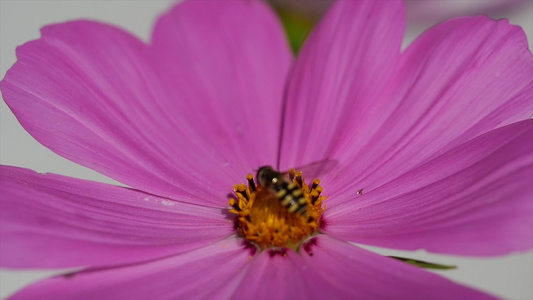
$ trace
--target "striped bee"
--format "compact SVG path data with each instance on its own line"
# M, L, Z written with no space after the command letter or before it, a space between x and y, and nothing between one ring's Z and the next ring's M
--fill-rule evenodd
M307 202L300 187L299 187L290 180L287 175L288 172L280 172L269 166L264 166L259 168L256 175L259 184L273 192L280 201L283 206L291 213L300 214L304 215L307 210ZM325 159L297 169L302 170L306 170L306 174L317 173L324 173L334 168L338 161Z
M307 210L307 204L306 200L303 196L302 190L295 184L283 173L279 172L268 166L259 167L257 174L257 179L259 184L272 191L276 194L276 197L280 200L282 205L291 213L304 214Z

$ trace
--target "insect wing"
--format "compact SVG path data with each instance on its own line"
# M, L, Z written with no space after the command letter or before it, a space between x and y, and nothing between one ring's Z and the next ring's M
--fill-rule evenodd
M317 161L308 164L302 165L304 166L293 168L297 171L301 171L304 177L309 179L313 179L318 178L322 175L326 174L333 170L338 164L338 161L333 159L325 159Z

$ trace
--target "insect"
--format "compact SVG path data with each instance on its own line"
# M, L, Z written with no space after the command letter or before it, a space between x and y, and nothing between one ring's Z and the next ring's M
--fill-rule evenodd
M307 210L307 203L302 191L298 186L289 180L285 174L275 170L270 166L264 166L259 168L257 175L258 183L276 194L276 197L280 200L282 205L287 208L290 213L295 213L304 214Z
M259 184L273 192L280 201L283 206L291 213L300 214L304 215L307 210L307 202L300 187L294 183L287 176L288 172L281 172L276 170L270 166L263 166L258 169L256 176ZM297 169L302 170L308 170L307 174L320 172L321 173L331 170L338 162L334 160L322 160Z

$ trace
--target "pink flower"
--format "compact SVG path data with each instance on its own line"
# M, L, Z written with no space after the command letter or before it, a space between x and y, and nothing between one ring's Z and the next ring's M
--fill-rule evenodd
M533 186L533 143L532 58L522 29L482 17L454 19L429 30L401 53L404 21L401 1L347 1L336 4L312 34L294 63L281 29L271 11L260 1L189 1L177 6L158 20L149 45L115 27L83 20L45 27L42 38L17 48L18 60L1 83L2 96L28 132L54 152L132 187L131 189L6 166L1 167L0 196L0 266L14 268L47 268L86 267L81 271L40 281L15 294L13 298L65 299L314 298L478 299L490 296L452 282L434 274L354 246L346 241L409 250L422 248L432 252L477 256L499 255L533 248ZM334 170L320 176L326 206L317 235L304 242L298 253L291 249L260 251L240 236L228 207L228 193L257 167L271 163L282 170L324 159L339 161Z

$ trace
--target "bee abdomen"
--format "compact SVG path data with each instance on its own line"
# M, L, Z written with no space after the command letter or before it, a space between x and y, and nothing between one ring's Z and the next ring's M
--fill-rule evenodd
M287 186L280 190L277 195L280 200L282 205L287 208L288 212L293 213L298 213L303 214L307 209L307 203L303 195L302 190L292 183L288 184L285 185Z

